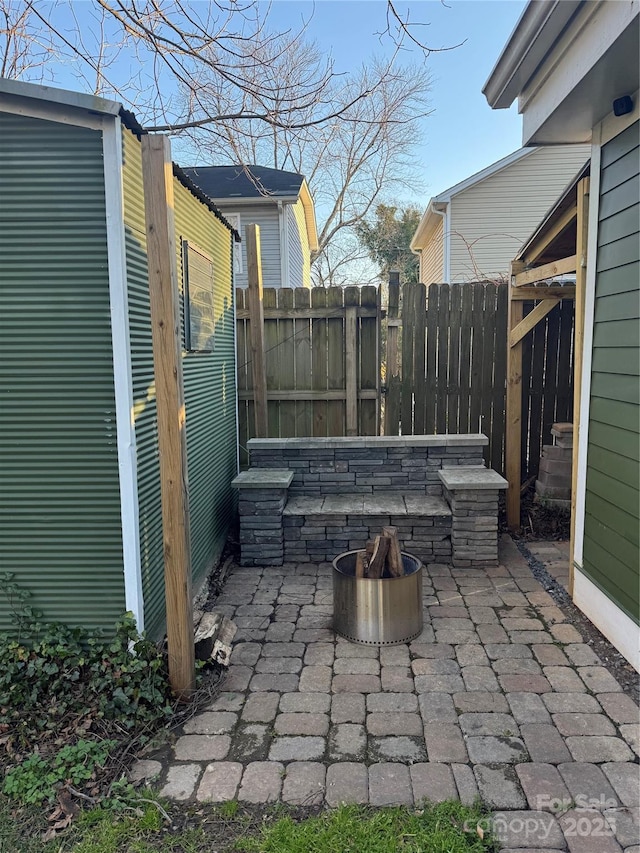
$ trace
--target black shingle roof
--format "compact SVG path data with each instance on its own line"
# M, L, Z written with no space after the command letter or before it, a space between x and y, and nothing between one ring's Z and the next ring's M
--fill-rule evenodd
M245 167L239 166L211 166L183 168L186 174L209 198L218 200L235 198L290 197L297 198L304 178L301 174L271 168L251 165Z

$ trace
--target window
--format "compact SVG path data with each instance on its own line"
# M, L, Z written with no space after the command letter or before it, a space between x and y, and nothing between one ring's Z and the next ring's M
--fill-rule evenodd
M212 352L214 348L214 308L213 301L214 271L212 259L186 240L183 241L184 324L185 350L192 352Z
M242 244L234 241L233 243L234 275L242 274L243 270ZM241 234L241 219L239 213L225 213L224 216L230 225L236 230L238 234Z

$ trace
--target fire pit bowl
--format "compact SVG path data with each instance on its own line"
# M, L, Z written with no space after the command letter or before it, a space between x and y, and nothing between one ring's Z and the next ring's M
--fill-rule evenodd
M419 635L423 628L422 593L422 562L414 556L403 552L402 557L405 574L399 577L371 578L355 578L355 567L358 550L341 553L333 561L334 630L341 636L353 642L368 645L390 645L408 642Z

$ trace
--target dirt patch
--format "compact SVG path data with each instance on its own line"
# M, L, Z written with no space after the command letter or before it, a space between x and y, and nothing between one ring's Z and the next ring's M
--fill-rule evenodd
M500 531L508 533L516 540L520 539L525 541L542 540L553 541L568 540L570 536L571 515L569 510L541 503L535 500L535 486L532 482L527 487L521 497L520 527L517 532L509 531L506 523L505 492L500 493L499 504L499 523Z

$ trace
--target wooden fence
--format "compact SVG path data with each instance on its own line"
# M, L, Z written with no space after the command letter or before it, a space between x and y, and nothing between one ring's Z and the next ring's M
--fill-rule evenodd
M401 434L483 432L490 438L485 460L491 467L503 473L504 462L507 308L507 286L489 283L471 283L460 285L406 285L402 288L400 344L395 334L387 339L387 392L385 404L384 429L386 434ZM522 473L525 480L537 474L542 445L551 442L550 428L553 422L570 420L572 411L573 303L564 300L524 340L523 365L523 406ZM398 303L397 284L390 283L389 306ZM393 350L397 345L400 349L401 369L393 369L399 358ZM534 303L524 303L525 316L532 308ZM391 329L399 323L391 317Z
M263 289L262 294L266 372L267 432L269 437L363 435L376 435L379 430L380 368L380 300L378 287L325 288ZM250 327L252 321L247 290L237 289L236 293L237 331L239 424L241 450L256 433L255 422Z

